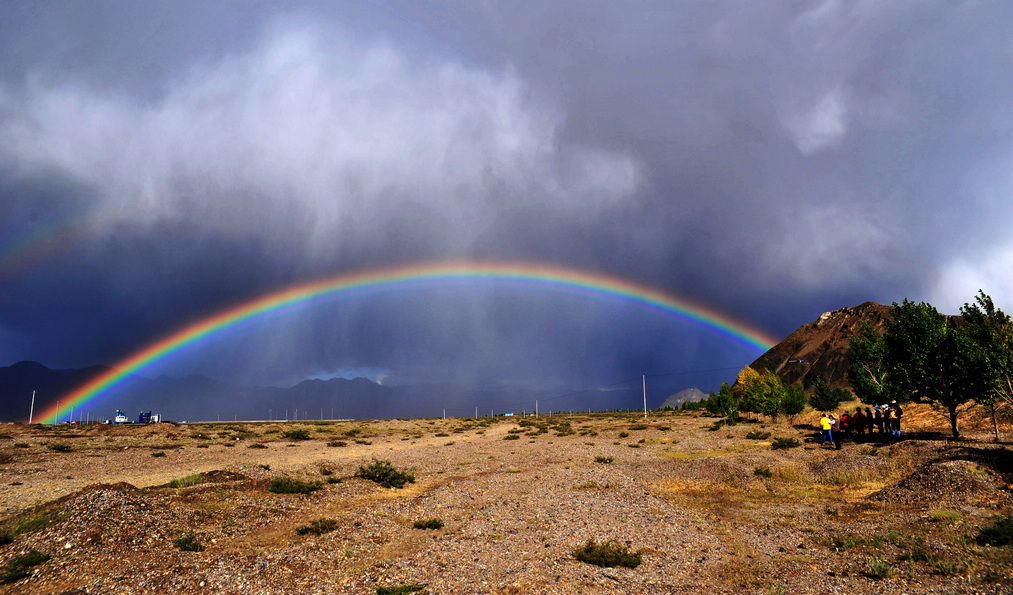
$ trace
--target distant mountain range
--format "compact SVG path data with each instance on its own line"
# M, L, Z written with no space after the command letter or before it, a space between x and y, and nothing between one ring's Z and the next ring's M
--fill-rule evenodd
M517 388L463 387L446 384L423 384L407 386L385 386L364 378L346 379L341 378L305 380L291 387L249 387L216 380L198 374L180 378L130 376L111 395L103 396L73 411L73 420L113 419L116 409L122 409L134 420L142 410L161 414L164 420L184 421L295 419L306 420L354 418L361 419L441 416L446 408L446 415L461 416L480 414L533 411L537 399L550 397L551 404L543 404L542 412L584 408L589 405L578 396L560 400L559 392L543 394ZM54 370L36 362L25 361L0 369L0 422L25 422L29 419L32 391L36 392L34 412L37 421L41 412L74 389L110 369L104 366L67 370ZM638 402L621 391L612 391L608 397L621 402ZM72 413L68 405L60 408L60 421L67 421ZM612 408L609 402L598 401L590 404L596 410ZM639 388L631 392L639 396Z

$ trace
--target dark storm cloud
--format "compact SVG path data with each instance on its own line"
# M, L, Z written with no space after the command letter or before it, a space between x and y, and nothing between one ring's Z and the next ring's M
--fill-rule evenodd
M981 286L1007 309L1013 286L1013 245L1005 232L1013 219L1010 116L1013 12L1005 3L829 2L812 3L668 2L657 3L306 4L23 4L3 6L0 77L0 189L9 208L0 214L8 262L0 262L8 296L0 324L1 355L11 360L34 357L64 366L107 362L184 323L246 298L305 279L368 266L462 257L545 261L627 277L714 304L783 335L825 311L866 300L926 299L951 312ZM357 369L412 380L441 369L479 378L606 378L638 366L703 367L717 353L746 363L751 357L703 336L682 336L674 347L640 314L482 294L402 302L382 307L360 304L280 321L241 346L218 346L221 361L203 364L209 373L285 380ZM11 246L64 227L75 230L72 248L16 261ZM207 360L196 354L175 363L174 373Z

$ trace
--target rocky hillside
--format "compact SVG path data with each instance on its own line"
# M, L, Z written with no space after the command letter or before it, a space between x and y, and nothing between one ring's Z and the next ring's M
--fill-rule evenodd
M822 377L830 387L849 388L847 350L850 339L861 330L862 321L867 321L876 329L882 331L889 316L889 306L869 301L855 307L847 307L823 314L815 321L802 326L751 364L752 369L763 370L769 363L774 365L778 374L787 385L801 379L807 391L811 389L816 379Z

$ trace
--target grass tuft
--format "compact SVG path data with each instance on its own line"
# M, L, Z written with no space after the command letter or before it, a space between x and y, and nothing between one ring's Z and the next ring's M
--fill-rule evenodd
M573 550L573 554L579 561L603 567L615 567L620 566L633 569L640 565L642 558L641 552L630 552L628 547L613 541L598 543L590 537L584 545Z
M200 484L204 482L204 475L199 473L198 474L194 474L177 479L172 480L168 483L168 487L173 488L180 488L189 487Z
M976 538L976 542L980 545L1003 546L1013 543L1013 516L1008 515L1000 518L990 525L980 528L979 533Z
M296 534L301 536L309 534L320 535L335 530L337 527L337 521L329 518L321 518L311 522L309 525L303 526L296 529Z
M407 483L413 483L415 479L414 475L410 470L406 471L400 471L395 468L390 461L373 459L372 463L368 465L360 465L355 476L375 482L386 488L402 488Z
M437 518L433 518L431 519L415 521L413 525L415 529L427 529L437 530L442 528L443 524L441 520Z
M775 438L771 445L773 450L778 450L794 448L801 446L801 444L798 439L792 438Z
M420 592L424 590L424 586L415 584L405 584L407 585L389 586L377 586L375 591L376 595L405 595Z
M32 549L26 553L12 559L7 563L6 567L0 574L0 584L10 584L28 576L32 567L39 565L50 559L49 554Z
M309 494L320 489L323 485L318 481L305 481L285 476L274 478L268 490L273 493L286 494Z
M172 541L174 545L181 551L187 551L196 552L203 551L204 547L198 542L192 529L188 534Z

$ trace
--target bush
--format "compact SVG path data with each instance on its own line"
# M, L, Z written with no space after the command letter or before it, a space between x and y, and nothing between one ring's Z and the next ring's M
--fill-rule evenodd
M168 487L173 488L179 488L188 487L200 484L204 482L204 475L199 473L198 474L194 474L177 479L172 480L168 483Z
M766 478L772 477L772 473L769 468L761 467L754 467L754 475L759 476Z
M321 489L322 485L319 481L309 481L309 482L291 478L287 476L283 476L274 479L269 488L270 492L282 494L290 494L294 493L303 494L308 494Z
M797 439L793 438L775 438L771 445L773 450L777 450L795 448L801 446L801 444Z
M294 429L283 432L283 437L292 440L306 440L310 439L310 434L308 429Z
M173 544L181 551L187 551L196 552L203 551L204 547L198 542L192 529L188 534L177 539L173 540Z
M631 553L627 546L611 541L598 544L593 538L589 538L585 545L573 550L573 554L579 561L603 567L615 567L620 566L633 569L640 565L642 558L641 551Z
M519 440L520 437L519 434L508 434L503 437L503 440Z
M296 529L296 534L301 536L309 534L320 535L335 530L337 527L337 520L326 518L322 518L313 521L308 525L300 527Z
M755 440L766 440L771 436L771 432L766 432L759 430L754 430L746 434L746 439Z
M6 568L0 575L0 584L11 584L29 575L29 569L45 562L50 559L50 555L33 549L25 553L12 559L7 563Z
M260 443L252 443L247 446L247 448L254 449L264 449L268 448L266 444Z
M394 586L391 587L377 586L375 591L376 595L405 595L420 592L424 589L424 585L409 584L404 585Z
M344 447L348 446L346 441L337 440L335 441L331 441L327 443L328 448L329 447Z
M596 456L595 458L595 462L605 464L610 464L614 461L613 457L601 456Z
M412 525L416 529L430 529L437 530L442 528L443 524L441 520L436 518L429 519L417 521Z
M1003 546L1013 543L1013 516L1008 516L998 519L992 524L980 529L976 540L979 545Z
M73 450L71 446L67 444L61 443L52 443L47 445L48 449L58 452L69 452Z
M162 451L152 452L151 455L152 457L157 458L165 457L166 453Z
M410 471L400 471L395 468L390 461L373 459L372 463L368 466L360 465L355 476L375 482L386 488L401 488L407 483L413 483L415 480L414 474Z

